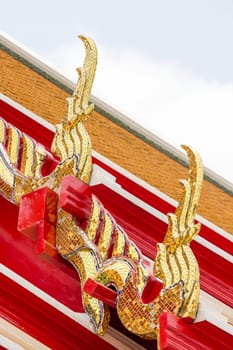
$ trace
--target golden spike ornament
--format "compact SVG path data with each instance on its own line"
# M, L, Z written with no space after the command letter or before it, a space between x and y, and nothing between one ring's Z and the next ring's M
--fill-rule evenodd
M101 203L98 198L91 194L91 188L88 184L92 173L91 142L85 127L85 123L95 107L89 101L97 63L97 50L93 39L80 36L84 44L86 52L83 67L78 69L79 79L73 95L67 99L67 112L61 123L57 125L50 152L30 137L4 121L0 118L0 194L18 206L22 196L43 187L49 188L61 196L64 180L67 175L71 175L89 193L86 197L82 194L76 194L75 203L82 208L88 200L90 205L85 227L81 225L76 216L64 209L60 202L57 207L56 246L60 255L72 264L79 274L81 285L83 306L94 326L95 333L103 335L109 323L110 315L109 308L103 301L87 292L85 288L86 283L90 280L105 288L114 287L117 293L116 307L119 318L123 324L128 330L141 337L154 340L158 336L159 320L160 315L165 312L171 312L180 317L194 319L198 310L199 296L199 271L198 264L192 251L190 243L198 233L201 225L194 222L201 190L203 174L202 164L199 154L190 147L183 146L189 157L189 175L187 180L182 181L184 190L179 204L174 214L168 214L168 228L163 242L157 245L157 255L154 262L153 273L149 272L143 262L143 257L140 251ZM162 281L162 288L158 295L151 301L147 303L142 298L144 292L151 277ZM48 158L55 156L59 159L54 169L48 174L43 174L43 168Z
M105 285L112 285L116 288L118 295L116 306L119 318L125 327L130 331L144 338L151 339L157 338L159 326L159 318L162 313L167 312L171 312L180 317L185 318L194 319L197 313L199 301L199 267L194 255L190 247L190 243L200 230L200 224L195 224L194 220L201 189L203 173L201 160L199 154L189 147L183 146L189 157L190 163L190 167L188 180L182 181L184 188L184 192L175 214L169 214L168 217L169 222L167 232L163 242L157 245L157 255L154 264L153 274L163 282L163 287L159 295L151 302L147 304L143 303L141 299L141 295L147 283L148 274L145 273L145 269L139 254L134 258L127 256L122 256L117 259L113 258L106 261L97 274L96 281Z
M47 186L56 191L58 191L62 177L69 174L79 178L88 184L91 174L91 141L83 123L87 120L94 108L94 105L88 103L90 97L91 89L96 69L97 59L97 51L94 40L80 36L86 48L86 54L83 67L78 69L79 74L79 78L77 86L72 96L67 99L67 114L64 118L61 124L56 126L56 130L52 144L51 152L60 159L59 163L53 172L47 176L43 176L41 170L45 162L47 153L43 146L39 145L30 137L0 119L0 156L1 166L0 183L1 185L0 190L2 195L15 204L19 204L21 196L43 186Z

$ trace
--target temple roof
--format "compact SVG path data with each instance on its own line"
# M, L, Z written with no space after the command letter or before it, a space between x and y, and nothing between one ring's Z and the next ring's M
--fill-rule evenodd
M8 343L25 345L31 341L31 349L36 349L43 344L55 349L76 349L77 345L82 349L91 348L118 349L153 349L158 344L161 349L198 349L204 346L208 349L230 348L232 329L232 268L233 198L231 185L205 167L205 178L198 215L196 211L202 180L202 163L198 153L187 147L190 164L188 176L186 158L182 152L161 137L153 134L94 96L90 99L95 103L95 109L87 122L85 110L90 110L88 104L79 104L79 109L73 104L78 95L73 94L69 101L68 115L61 127L68 131L61 143L59 128L55 129L54 124L61 122L66 110L65 100L75 88L74 84L58 73L14 41L1 35L0 47L1 87L0 107L3 169L1 173L2 189L0 219L0 245L1 249L0 274L0 292L1 298L0 333L4 330L0 344L4 346ZM184 286L182 298L190 291L194 293L190 316L186 313L185 321L163 310L158 322L160 331L158 340L143 340L124 330L114 310L122 294L99 283L94 286L107 288L111 296L102 288L99 293L100 298L85 289L87 281L82 277L83 265L88 273L94 268L98 273L102 271L96 260L89 260L98 249L109 264L114 264L124 258L132 272L134 262L148 268L149 277L143 275L148 282L141 296L143 307L159 299L143 299L145 289L151 298L151 270L159 278L155 271L163 271L172 281L185 271L189 272L189 287L192 280L198 289ZM84 292L113 307L111 314L112 323L103 338L96 336L87 317L83 313L86 304L82 298ZM22 159L36 159L33 154L42 155L42 163L36 163L44 182L42 187L33 174L26 183ZM79 180L82 175L81 163L89 165L87 158L93 165L88 168L91 175L89 186ZM91 255L79 265L75 263L77 271L67 262L79 256L79 247ZM62 155L73 150L73 159L79 161L78 165L67 169ZM123 239L124 245L118 245L124 253L112 254L118 243L117 234ZM94 148L92 154L88 136L83 125L84 120ZM179 183L178 179L186 179L184 193ZM13 146L17 145L18 159L14 160ZM64 221L71 213L73 225L70 231L70 221ZM88 75L88 71L82 70L80 81ZM74 237L81 239L81 246L74 244ZM60 154L55 151L61 144L65 146ZM166 259L161 257L162 245L165 249ZM72 250L64 253L61 249L62 243L66 248ZM20 328L17 340L14 325ZM90 277L90 282L94 284L96 275ZM57 174L62 174L62 182L56 178ZM78 229L76 237L72 233L77 225ZM83 149L87 156L83 162L82 154ZM193 319L197 317L192 325L186 321ZM76 151L81 139L83 145ZM91 194L93 206L88 202ZM197 221L202 225L199 233ZM199 274L200 270L200 300L199 295ZM185 283L185 273L180 280ZM141 317L141 322L150 318ZM107 246L101 246L106 239ZM17 203L18 193L21 197ZM26 143L32 147L25 147ZM192 250L196 259L192 257ZM55 171L62 169L61 173Z
M95 104L95 110L92 117L86 124L87 128L92 140L94 150L106 157L128 171L140 178L175 200L178 200L180 189L177 179L185 177L186 158L184 153L159 136L155 135L93 95L91 99ZM53 125L60 122L65 112L66 106L65 99L72 93L75 84L63 76L26 49L20 44L9 38L5 35L1 35L0 39L1 47L2 73L1 90L3 94L36 114ZM204 167L205 178L201 200L199 208L199 213L214 224L233 234L233 214L231 209L233 205L233 188L231 183L209 169Z

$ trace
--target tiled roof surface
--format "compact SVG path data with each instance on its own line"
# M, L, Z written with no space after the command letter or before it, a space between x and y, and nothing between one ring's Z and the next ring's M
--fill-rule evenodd
M174 199L178 200L181 190L178 180L187 177L187 169L177 162L145 142L136 136L99 113L95 112L86 124L91 137L94 149L98 152L150 184ZM10 98L53 124L59 123L65 112L66 106L65 98L69 95L64 90L56 85L3 50L1 50L0 57L1 76L0 83L0 91ZM233 233L233 197L205 179L198 212L199 214L228 232Z

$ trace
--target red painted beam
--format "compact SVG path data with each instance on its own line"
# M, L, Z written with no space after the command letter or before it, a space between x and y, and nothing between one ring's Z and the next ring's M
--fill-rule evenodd
M80 283L78 274L69 263L68 263L57 254L52 257L45 254L39 255L37 251L37 237L33 237L23 234L16 229L17 225L18 207L5 200L4 198L0 198L0 263L1 263L37 287L73 310L79 312L83 311L81 296Z
M13 125L21 131L24 132L38 142L43 145L50 151L52 141L54 134L53 132L37 122L23 113L0 99L0 116L6 121Z
M142 293L141 298L142 302L145 304L151 303L152 302L157 298L163 287L163 282L158 279L152 275L151 274L148 278L147 283Z
M85 282L84 287L84 291L88 294L102 301L110 306L114 308L116 307L117 292L91 279L89 279ZM147 304L153 301L159 294L163 287L163 286L162 282L161 282L153 276L149 276L147 283L144 289L141 297L142 303Z
M159 339L160 350L218 350L222 349L227 350L231 350L233 342L233 336L225 332L219 328L206 321L204 321L192 324L189 324L169 313L161 314L160 320Z
M117 292L114 291L109 288L104 286L97 282L89 278L85 283L84 286L84 291L88 294L102 301L112 307L115 307L116 305Z
M52 349L61 350L84 350L88 349L93 350L99 349L112 350L117 349L108 343L102 338L97 336L89 331L80 324L45 302L4 275L0 274L0 316L47 346Z
M58 197L57 193L46 187L37 190L29 193L23 196L20 201L18 220L18 223L17 227L19 231L24 233L29 236L38 237L37 242L37 250L40 254L44 252L48 255L52 256L56 256L56 231L57 211Z
M69 175L70 176L65 176L62 180L61 186L60 197L59 199L61 208L68 212L76 217L80 224L83 220L87 221L90 215L92 206L92 194L91 187L86 184L80 180L74 177Z

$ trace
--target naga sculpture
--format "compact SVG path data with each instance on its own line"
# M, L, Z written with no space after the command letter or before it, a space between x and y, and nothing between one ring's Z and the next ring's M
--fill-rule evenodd
M91 143L84 124L94 108L89 99L97 62L97 52L95 44L91 39L80 36L86 48L86 55L83 67L78 69L79 77L77 86L72 96L67 99L68 105L67 112L61 124L57 125L50 153L44 147L38 144L30 137L0 119L0 193L8 200L19 206L22 196L43 187L49 187L61 198L57 206L56 245L58 252L75 267L80 277L84 310L88 313L97 334L104 334L109 322L110 314L108 307L104 302L87 293L85 286L89 279L106 287L113 287L117 292L116 307L120 320L128 330L144 338L153 339L158 335L159 315L169 311L182 318L194 319L198 310L199 294L199 270L197 262L190 247L190 243L200 230L200 225L194 222L202 181L202 166L200 157L192 148L184 146L190 161L189 178L183 182L184 190L180 203L174 214L168 214L168 228L163 242L158 244L153 273L149 273L143 262L143 256L139 250L100 202L91 192L89 185L92 167L91 152ZM155 299L145 304L142 297L150 278L162 280L163 286ZM74 181L66 175L71 175L75 180L68 195L70 201L80 208L89 208L85 211L79 210L79 215L69 212L64 204L63 188L67 182ZM78 190L73 192L72 187L78 186Z

